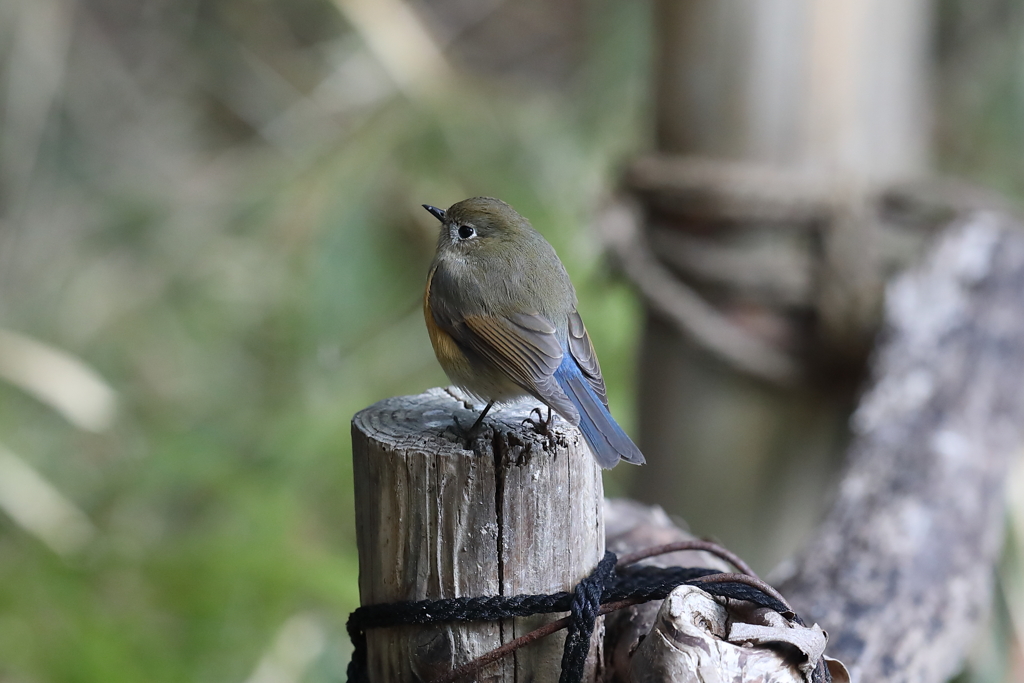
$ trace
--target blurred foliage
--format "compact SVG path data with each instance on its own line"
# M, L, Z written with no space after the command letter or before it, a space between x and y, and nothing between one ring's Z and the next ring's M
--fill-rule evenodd
M350 415L380 398L445 383L430 350L418 307L437 226L418 204L446 205L473 194L499 195L529 217L557 248L579 289L582 311L603 361L614 411L629 429L632 358L639 313L628 290L608 276L587 221L614 180L617 161L645 144L649 7L633 0L408 0L422 28L443 50L437 71L401 74L401 48L358 19L358 0L0 0L0 326L64 350L95 368L117 393L119 412L109 429L85 432L15 385L0 381L0 441L88 517L97 532L81 549L61 555L11 517L0 513L0 682L337 680L349 659L343 621L357 601L349 442ZM1019 0L939 0L937 31L938 165L1019 196L1024 192L1024 4ZM1021 549L1024 545L1024 475L1018 473L1011 541L993 620L964 681L1010 681L1024 669L1019 645L1024 619ZM611 478L605 489L619 493L624 482Z
M337 680L349 658L343 623L358 600L348 425L353 413L378 399L446 383L429 347L420 310L423 281L436 236L436 222L418 206L425 201L443 206L476 193L502 197L522 211L556 245L580 291L581 308L607 371L613 408L627 423L636 306L624 286L608 279L587 222L623 155L641 145L646 71L646 7L637 2L580 1L548 18L539 2L507 24L511 3L488 2L468 26L451 27L460 3L414 4L429 34L448 45L447 76L402 88L362 26L357 30L345 2L322 0L2 0L0 6L0 325L65 350L92 365L118 394L119 413L110 429L93 434L75 428L50 408L11 385L0 383L0 439L90 519L98 534L79 552L61 557L5 515L0 515L0 681L258 681L277 657L296 680ZM499 32L508 43L548 20L549 42L572 50L535 50L527 72L516 72L514 56L482 65L473 60ZM300 657L287 649L294 628L319 629L323 646Z
M938 0L935 31L936 159L941 170L969 178L1001 191L1019 202L1024 196L1024 81L1024 4L1019 0Z

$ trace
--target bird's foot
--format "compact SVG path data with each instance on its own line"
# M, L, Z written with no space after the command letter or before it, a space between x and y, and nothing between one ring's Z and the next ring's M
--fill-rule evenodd
M547 419L543 418L541 409L538 407L533 408L529 414L529 416L522 421L523 425L529 424L532 425L536 433L546 436L551 436L552 413L549 405L547 412ZM537 416L536 420L533 417L535 412Z
M471 441L478 431L478 428L474 429L475 423L473 427L467 427L461 422L457 416L453 416L453 424L450 428L457 436L465 441Z
M493 405L493 401L488 404L469 428L464 427L457 416L453 415L454 428L453 429L460 438L464 440L466 449L470 449L473 441L479 433L485 417Z

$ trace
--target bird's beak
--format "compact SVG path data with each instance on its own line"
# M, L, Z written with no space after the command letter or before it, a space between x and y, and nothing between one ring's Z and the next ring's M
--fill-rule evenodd
M447 215L446 214L445 210L429 205L421 205L436 218L443 223Z

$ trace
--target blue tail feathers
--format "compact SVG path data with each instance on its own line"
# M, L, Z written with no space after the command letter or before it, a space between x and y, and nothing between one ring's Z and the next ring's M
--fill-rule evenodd
M554 376L557 382L579 413L580 417L579 427L595 458L600 466L606 469L614 467L620 459L635 464L642 464L646 461L639 449L616 422L605 405L596 394L570 354L566 353Z

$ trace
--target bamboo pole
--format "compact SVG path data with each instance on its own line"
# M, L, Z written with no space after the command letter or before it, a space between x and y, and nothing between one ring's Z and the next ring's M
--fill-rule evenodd
M655 68L657 145L660 153L761 164L794 171L827 185L839 219L811 229L728 219L692 221L668 219L650 206L649 227L705 241L709 249L776 245L799 254L812 264L808 288L811 304L793 316L793 308L703 291L729 321L804 362L811 381L786 387L755 379L695 345L652 309L647 314L640 363L640 445L650 463L634 477L633 496L684 516L698 534L713 534L764 570L791 552L811 529L846 436L845 424L860 377L860 368L872 338L884 276L878 236L863 199L882 185L922 174L927 166L929 127L926 93L929 15L925 0L841 2L826 0L660 0L654 5L658 46Z

